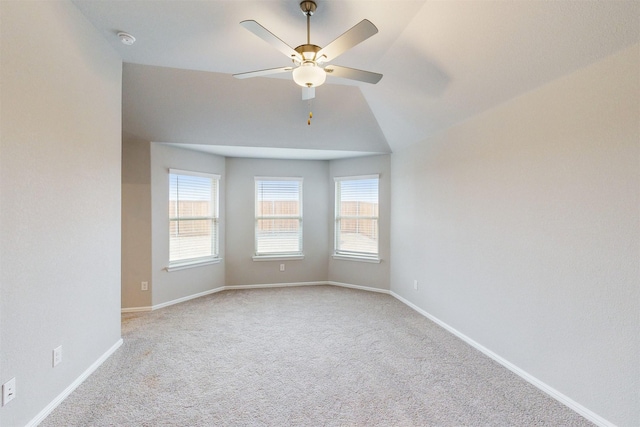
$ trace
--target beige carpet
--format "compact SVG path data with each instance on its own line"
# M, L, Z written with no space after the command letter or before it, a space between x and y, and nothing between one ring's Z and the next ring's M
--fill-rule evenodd
M584 426L592 424L474 349L388 295L328 286L262 289L222 292L149 313L123 315L123 346L54 411L41 426L464 426Z

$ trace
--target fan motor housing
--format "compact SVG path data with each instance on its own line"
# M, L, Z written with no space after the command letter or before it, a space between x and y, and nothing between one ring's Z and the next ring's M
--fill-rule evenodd
M304 44L293 49L300 54L304 61L316 61L316 53L321 50L321 47L311 44ZM309 53L313 53L313 57L309 57Z

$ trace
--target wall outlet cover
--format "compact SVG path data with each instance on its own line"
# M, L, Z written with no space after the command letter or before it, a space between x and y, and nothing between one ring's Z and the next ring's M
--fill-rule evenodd
M5 405L15 398L16 390L16 381L15 377L14 377L2 385L2 405Z

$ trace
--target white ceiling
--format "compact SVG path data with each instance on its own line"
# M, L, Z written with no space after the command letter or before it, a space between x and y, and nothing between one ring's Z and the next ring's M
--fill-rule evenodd
M375 86L331 77L318 89L311 107L300 99L300 88L290 80L290 75L237 80L229 74L290 65L287 57L239 25L241 20L254 19L292 47L306 42L306 22L296 0L258 1L205 1L201 0L143 1L73 0L79 9L101 32L126 63L123 74L123 131L156 142L190 144L190 148L250 157L333 158L392 151L420 141L437 132L632 45L640 41L640 1L444 1L365 1L317 0L318 9L311 19L311 42L322 47L366 17L378 27L379 33L340 56L332 63L382 73L385 77ZM126 30L138 39L132 47L121 44L115 33ZM306 125L309 108L315 113L311 126Z

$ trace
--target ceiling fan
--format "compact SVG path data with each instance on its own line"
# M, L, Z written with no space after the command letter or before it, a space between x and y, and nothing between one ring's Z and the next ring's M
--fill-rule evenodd
M307 43L299 46L294 49L254 20L245 20L239 24L280 51L292 60L293 66L268 69L234 74L235 78L241 79L287 72L292 72L294 82L303 87L302 100L315 98L315 88L323 84L328 75L375 84L382 78L382 74L334 65L325 64L333 60L341 54L377 33L378 29L369 21L364 19L323 48L310 43L310 18L316 10L317 6L315 2L310 0L300 2L300 7L307 20Z

